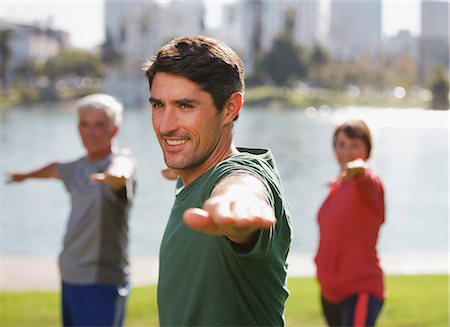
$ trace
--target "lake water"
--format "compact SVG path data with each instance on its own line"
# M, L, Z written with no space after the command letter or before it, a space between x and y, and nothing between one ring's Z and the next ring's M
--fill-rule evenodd
M332 131L337 124L351 118L364 118L372 130L374 147L370 164L384 182L386 201L386 222L381 230L379 249L382 256L395 255L399 258L413 253L418 254L415 258L436 256L442 268L448 265L448 253L449 148L449 112L415 109L389 109L345 107L341 108L265 110L267 109L244 108L236 125L236 146L270 147L275 155L294 219L294 237L291 253L311 256L315 253L318 241L316 213L327 192L326 183L339 171L331 147ZM67 105L61 104L59 108L19 108L1 111L1 237L2 254L7 255L56 255L60 250L69 208L69 199L60 181L30 180L21 184L5 185L6 172L33 169L54 160L67 161L84 154L76 129L76 113ZM163 162L161 152L153 133L149 109L127 110L118 140L119 146L130 148L139 162L139 183L130 223L130 250L132 255L156 256L174 195L174 183L161 178L160 172ZM420 261L410 263L420 266Z

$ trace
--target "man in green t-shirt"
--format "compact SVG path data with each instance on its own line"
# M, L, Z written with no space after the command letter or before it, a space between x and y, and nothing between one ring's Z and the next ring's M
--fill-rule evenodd
M236 148L233 142L233 126L243 105L244 77L242 61L232 49L218 40L199 36L177 38L168 43L143 65L151 92L152 123L163 153L166 165L178 175L175 200L163 238L160 250L160 266L158 286L158 305L160 324L164 326L235 326L252 325L277 326L284 325L284 309L288 293L286 285L287 269L287 257L291 240L291 228L290 215L275 162L270 150Z

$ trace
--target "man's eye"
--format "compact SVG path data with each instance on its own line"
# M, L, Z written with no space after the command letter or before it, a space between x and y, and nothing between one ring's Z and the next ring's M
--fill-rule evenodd
M190 104L184 103L179 106L183 109L190 109L194 107Z
M162 103L153 103L152 106L152 108L159 109L157 108L162 108L163 107Z

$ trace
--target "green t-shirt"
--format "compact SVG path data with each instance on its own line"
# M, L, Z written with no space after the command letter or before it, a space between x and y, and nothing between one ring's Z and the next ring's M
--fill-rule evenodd
M233 154L212 168L185 188L179 179L177 187L176 197L163 238L160 250L160 265L158 287L158 299L159 317L161 326L283 326L285 302L289 294L286 286L287 276L287 257L291 240L291 229L290 214L274 159L270 150L254 149L239 149L240 153ZM277 220L275 227L267 230L261 230L257 243L250 252L242 251L224 236L212 236L192 230L183 223L182 215L185 210L192 207L202 207L203 203L210 195L215 186L222 178L238 172L246 172L259 178L266 187L267 199L274 209Z

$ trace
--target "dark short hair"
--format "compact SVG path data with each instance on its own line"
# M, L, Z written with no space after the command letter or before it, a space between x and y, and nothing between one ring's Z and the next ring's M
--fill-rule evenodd
M348 121L336 127L333 138L333 145L335 148L337 136L342 130L346 135L348 137L354 139L354 138L361 139L364 143L366 147L368 155L366 156L369 158L371 153L372 145L372 140L370 131L368 125L362 120L351 120L353 121Z
M242 60L239 57L229 46L222 42L212 38L200 36L193 36L189 37L182 37L174 39L164 46L153 56L144 63L143 68L151 90L153 80L156 73L161 72L170 73L182 76L198 84L202 90L210 94L218 111L221 112L226 102L234 92L244 92L245 85L244 80L244 72Z

